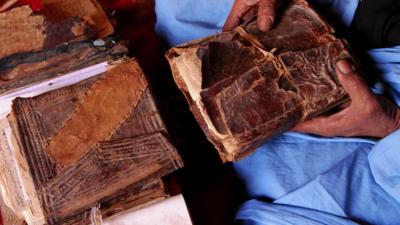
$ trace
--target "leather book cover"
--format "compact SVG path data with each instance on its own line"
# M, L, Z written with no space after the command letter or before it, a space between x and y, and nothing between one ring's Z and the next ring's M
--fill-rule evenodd
M84 18L88 21L90 26L96 31L96 38L104 38L110 35L114 32L113 26L105 10L101 5L102 1L94 0L43 0L43 9L41 12L41 14L45 15L48 20L53 23L59 23L71 17L80 17Z
M64 44L51 49L33 52L16 54L6 57L0 59L0 95L4 95L12 92L20 88L31 86L40 82L64 75L68 73L100 63L105 62L111 62L127 55L128 50L123 42L117 42L111 38L96 40L83 40Z
M102 221L108 218L117 216L126 212L127 211L135 211L168 198L170 197L169 191L163 180L159 178L155 179L149 179L142 182L136 183L110 196L98 205L83 211L80 213L63 220L61 224L75 225L90 224L97 224L92 221Z
M194 41L172 48L167 54L175 81L189 102L192 111L207 137L214 145L224 161L233 161L245 157L270 138L287 130L300 122L325 112L338 105L348 101L348 97L338 81L335 72L335 65L338 60L345 58L352 58L345 41L334 36L334 30L304 0L291 0L285 7L275 26L268 32L260 32L257 27L255 18L230 32L219 33L213 36Z
M96 0L62 1L58 0L47 0L43 2L46 10L39 12L33 12L29 6L22 6L0 13L0 95L15 91L20 88L34 84L50 78L99 63L115 59L127 54L128 50L122 43L117 43L111 38L105 37L113 33L112 25L104 11ZM105 39L93 40L97 38Z
M160 198L167 194L159 179L183 166L180 156L169 140L167 130L160 116L145 76L136 61L130 60L116 63L105 73L87 80L31 98L17 98L13 103L13 110L9 120L19 144L27 160L34 185L48 224L74 224L84 218L93 207L100 205L99 210L107 215L118 212L118 206L131 207L148 200Z
M35 14L29 6L21 6L2 13L0 13L0 47L0 58L18 53L36 51L52 48L65 42L77 41L87 39L96 35L95 31L89 26L88 22L80 17L70 17L58 23L52 23L43 15Z
M114 29L107 15L97 0L43 0L43 10L39 12L33 12L29 6L22 6L0 13L0 46L2 46L0 50L0 58L19 53L44 50L52 48L63 43L82 40L89 38L105 38L113 33Z

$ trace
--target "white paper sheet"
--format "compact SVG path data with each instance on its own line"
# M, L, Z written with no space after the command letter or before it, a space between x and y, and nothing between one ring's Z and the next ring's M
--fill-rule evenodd
M20 97L32 97L60 88L71 85L78 82L100 74L106 72L108 66L108 62L103 62L98 64L61 76L48 80L42 82L31 86L21 88L10 93L7 93L1 96L0 97L0 119L6 116L11 112L11 108L12 102L15 98Z
M151 205L147 207L134 211L127 211L123 213L115 215L111 217L104 220L102 225L192 225L188 210L184 199L182 195L178 195L173 197L172 197Z

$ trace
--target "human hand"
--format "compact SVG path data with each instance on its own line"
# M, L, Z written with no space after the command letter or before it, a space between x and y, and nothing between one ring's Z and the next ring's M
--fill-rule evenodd
M242 22L252 18L258 13L257 22L258 26L260 30L265 32L271 29L273 25L275 19L276 9L276 0L235 0L235 2L229 16L228 17L223 28L224 31L229 31L233 29L238 26Z
M336 136L352 137L353 136L364 136L382 138L386 136L400 128L400 109L387 99L376 95L372 92L351 63L346 60L342 60L337 63L336 68L336 72L343 87L350 97L351 103L348 107L337 113L330 116L321 116L302 123L296 126L293 130L299 132L310 133L329 137Z

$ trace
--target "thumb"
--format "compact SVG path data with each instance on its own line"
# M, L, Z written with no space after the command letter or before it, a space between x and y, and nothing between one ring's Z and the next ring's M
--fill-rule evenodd
M272 27L275 19L276 9L276 0L260 0L259 3L258 16L257 21L259 29L264 32L269 31Z
M339 60L336 65L336 71L339 80L344 89L348 94L353 102L359 102L357 101L363 102L366 100L370 99L372 95L373 95L368 86L356 70L355 66L347 60Z

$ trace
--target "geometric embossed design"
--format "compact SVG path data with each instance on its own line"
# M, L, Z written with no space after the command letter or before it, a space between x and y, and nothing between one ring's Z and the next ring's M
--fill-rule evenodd
M175 149L161 133L156 133L148 135L116 141L103 142L93 149L73 167L68 169L48 183L40 191L50 222L55 223L62 221L64 217L99 204L103 198L124 188L133 183L139 182L145 179L149 179L164 176L182 167L182 163L179 158Z
M149 85L141 69L136 61L129 60L119 64L105 72L106 74L95 82L81 98L74 111L64 123L63 125L51 139L46 150L57 163L57 165L64 169L70 167L77 162L92 148L99 142L109 140L113 134L120 126L133 112L140 100L142 95Z
M161 185L159 179L183 166L179 154L169 141L166 128L162 120L149 87L145 88L137 100L137 104L133 105L130 113L111 134L109 138L101 141L96 144L81 158L65 170L57 164L48 153L47 147L50 141L54 136L74 114L77 106L83 101L85 95L97 81L101 80L108 73L105 73L84 81L31 98L18 98L14 100L12 113L9 120L19 144L28 162L29 168L47 220L49 224L55 224L66 223L73 224L80 220L86 220L89 208L99 204L107 204L105 209L108 216L118 211L119 205L129 205L129 207L135 207L148 201L161 198L166 195L165 188ZM143 191L146 193L133 193L134 189L139 192ZM135 75L143 76L142 72ZM128 197L122 196L127 193Z
M120 191L101 202L98 206L103 218L106 218L126 210L132 210L144 207L147 205L166 198L169 197L168 191L162 180L158 178L159 179L147 180L143 182L136 183ZM68 218L67 218L61 222L66 225L91 224L91 210L89 209L80 213Z

